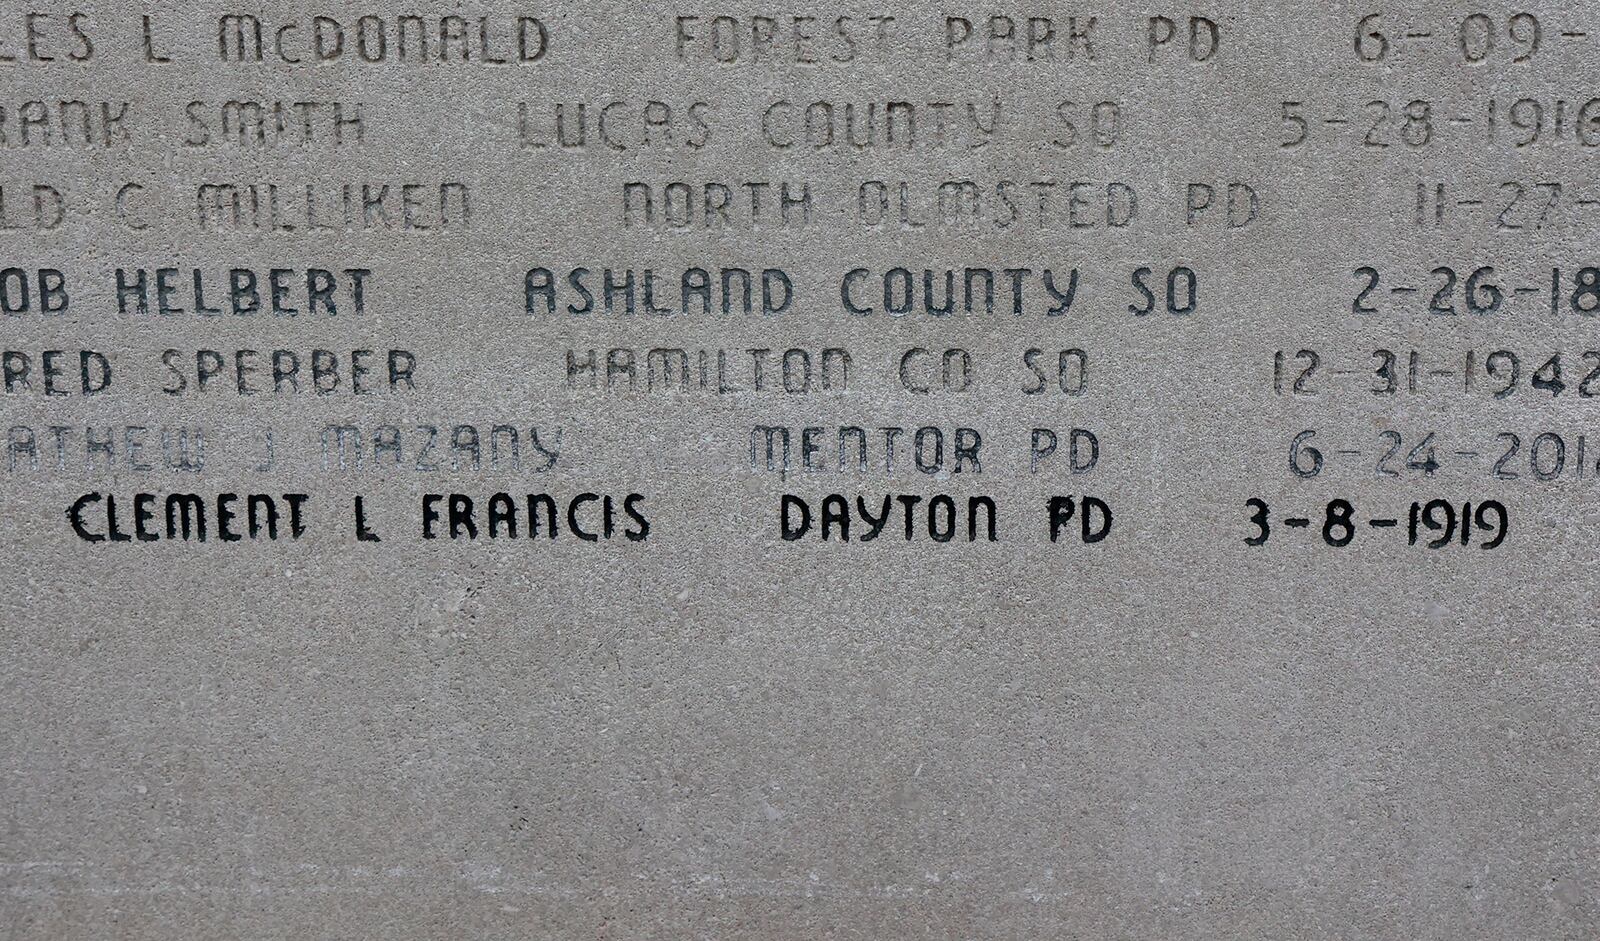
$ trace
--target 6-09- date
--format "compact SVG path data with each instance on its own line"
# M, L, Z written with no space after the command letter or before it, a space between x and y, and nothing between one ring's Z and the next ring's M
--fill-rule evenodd
M1310 533L1320 528L1321 541L1330 547L1341 548L1351 545L1360 533L1406 535L1406 545L1438 550L1454 546L1466 547L1475 545L1484 550L1499 548L1509 534L1509 515L1504 505L1498 500L1467 501L1458 505L1442 499L1412 502L1405 516L1364 516L1346 499L1334 499L1318 514L1274 519L1271 506L1261 498L1250 498L1245 505L1253 511L1249 521L1255 532L1243 540L1250 547L1264 546L1276 536L1281 540L1284 534Z

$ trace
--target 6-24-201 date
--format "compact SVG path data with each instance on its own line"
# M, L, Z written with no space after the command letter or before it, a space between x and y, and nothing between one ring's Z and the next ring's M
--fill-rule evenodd
M1435 431L1403 432L1385 429L1378 433L1377 447L1370 451L1348 446L1354 441L1343 441L1320 447L1313 442L1322 441L1317 430L1309 429L1296 434L1287 448L1287 469L1295 478L1314 479L1336 466L1343 468L1368 463L1375 478L1397 479L1410 476L1433 477L1463 461L1484 470L1489 478L1503 481L1530 480L1548 482L1569 479L1600 480L1600 461L1590 445L1588 433L1566 434L1554 431L1520 433L1506 430L1495 434L1495 445L1464 448L1447 445L1445 435Z

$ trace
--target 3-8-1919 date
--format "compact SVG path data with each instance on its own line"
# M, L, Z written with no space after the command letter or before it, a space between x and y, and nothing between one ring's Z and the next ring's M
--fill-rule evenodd
M1252 498L1245 503L1253 512L1249 522L1255 531L1243 540L1251 547L1264 546L1276 536L1281 540L1283 533L1311 532L1320 527L1321 541L1330 547L1341 548L1351 545L1361 533L1406 535L1407 545L1439 550L1454 546L1466 547L1475 545L1484 550L1496 549L1505 543L1509 533L1509 515L1505 506L1498 500L1466 501L1458 504L1442 499L1411 502L1404 517L1359 514L1351 501L1342 498L1331 500L1320 514L1274 518L1271 506L1264 499Z

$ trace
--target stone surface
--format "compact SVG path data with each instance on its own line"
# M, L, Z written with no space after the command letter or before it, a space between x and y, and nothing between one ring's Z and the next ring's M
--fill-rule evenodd
M1594 938L1597 916L1595 494L1600 478L1595 338L1599 33L1576 3L1520 9L1245 2L1220 6L676 8L650 4L152 4L0 5L0 248L6 452L0 474L4 824L0 908L11 938Z

